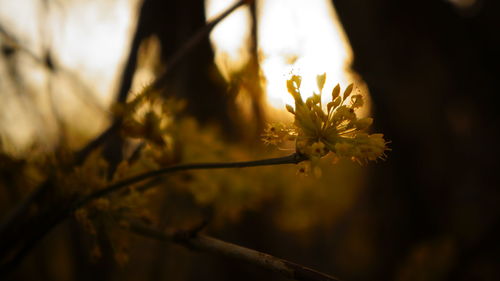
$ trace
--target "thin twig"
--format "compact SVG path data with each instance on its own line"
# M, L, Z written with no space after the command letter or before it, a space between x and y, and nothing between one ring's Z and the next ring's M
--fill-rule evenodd
M121 75L121 81L116 100L117 103L122 103L126 102L129 93L131 89L134 74L136 70L139 50L141 42L143 39L143 30L142 32L143 27L141 23L144 19L146 17L145 12L146 0L139 6L139 18L137 26L131 42L130 48L124 69Z
M202 234L186 235L182 232L164 232L139 224L132 223L127 227L134 233L161 241L178 243L190 249L211 253L217 255L244 261L275 272L279 273L288 278L304 281L339 281L339 279L318 271L309 268L268 254L227 242Z
M6 51L10 53L16 51L16 50L20 50L22 51L31 58L38 63L45 65L45 61L37 56L32 51L28 49L23 47L15 37L11 34L0 24L0 34L4 38L5 42L5 46L2 46L4 52Z
M290 164L297 164L308 159L302 154L293 153L293 154L283 157L263 159L261 160L237 162L215 163L202 163L180 164L147 172L119 181L104 188L88 195L77 202L74 209L77 209L91 201L108 195L123 188L142 181L148 179L169 173L187 170L212 169L235 168L251 167Z

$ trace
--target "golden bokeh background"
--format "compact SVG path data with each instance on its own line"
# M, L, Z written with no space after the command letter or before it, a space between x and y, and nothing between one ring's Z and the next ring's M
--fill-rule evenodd
M495 96L498 59L498 4L491 1L416 1L404 4L398 1L258 0L235 10L174 65L170 64L196 32L237 1L225 0L188 1L134 0L0 0L0 216L3 220L31 190L41 175L30 170L42 155L54 156L61 146L77 150L101 133L112 121L117 96L126 83L130 101L166 69L170 72L160 93L177 111L164 118L168 124L170 163L179 163L250 160L289 154L295 147L266 147L259 138L268 122L291 122L291 115L284 110L284 105L293 103L284 83L293 73L303 76L303 94L317 92L316 75L327 73L324 100L337 83L343 88L352 82L369 103L360 114L374 116L374 131L384 133L391 142L387 160L363 166L347 161L324 159L308 177L300 174L296 165L183 173L167 178L163 187L145 197L148 212L155 213L162 226L189 227L205 218L209 223L204 233L290 260L348 280L498 280L500 276L500 221L498 167L498 113ZM103 224L98 236L90 234L72 217L47 234L5 280L285 280L282 276L236 261L194 252L176 245L158 243ZM82 171L99 170L102 160L92 155ZM129 71L131 53L137 53L137 64ZM138 146L135 140L124 145L126 152ZM101 257L96 259L95 246L100 245ZM145 160L143 166L155 166Z

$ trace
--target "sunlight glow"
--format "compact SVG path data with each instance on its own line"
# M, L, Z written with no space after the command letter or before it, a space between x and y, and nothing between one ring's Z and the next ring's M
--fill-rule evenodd
M259 13L259 41L262 54L261 65L266 81L266 87L269 102L275 107L282 108L286 104L293 104L293 99L286 89L286 80L293 74L302 75L302 97L307 97L318 91L316 84L316 75L327 72L327 79L324 91L328 94L338 82L344 87L350 80L347 70L352 60L352 52L335 13L330 1L322 0L301 1L297 0L272 0L270 1L260 1L261 7ZM328 99L330 95L323 95L323 99Z
M316 84L316 76L323 73L327 72L327 79L324 90L328 94L338 82L344 88L355 79L349 74L349 66L353 57L351 48L339 22L331 2L327 0L257 0L259 62L264 79L262 82L267 93L267 100L273 107L283 109L285 104L293 104L293 100L286 88L286 80L293 74L301 75L303 79L302 86L303 97L307 97L318 91ZM246 10L242 11L221 23L212 34L211 38L215 48L216 62L219 68L227 79L227 72L237 70L247 59L247 52L242 51L249 37L250 19ZM212 16L236 1L226 0L207 0L207 15ZM324 94L323 98L328 99L330 95Z

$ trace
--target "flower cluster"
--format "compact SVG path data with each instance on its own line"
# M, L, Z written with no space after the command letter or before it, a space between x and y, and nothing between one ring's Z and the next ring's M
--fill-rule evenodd
M373 122L373 118L357 118L356 109L362 107L364 103L362 95L356 94L351 95L354 85L349 85L341 96L339 84L332 90L332 99L326 106L325 112L321 100L321 94L326 78L326 74L317 76L317 81L320 94L314 94L304 102L300 93L301 77L294 75L287 82L288 90L295 100L295 108L286 104L286 110L295 115L296 145L297 152L306 156L312 160L318 159L331 152L338 158L348 158L358 162L363 163L385 157L385 152L388 148L382 134L368 134L367 130Z

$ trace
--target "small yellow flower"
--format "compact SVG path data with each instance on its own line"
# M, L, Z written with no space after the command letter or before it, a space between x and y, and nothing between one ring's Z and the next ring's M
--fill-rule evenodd
M314 163L317 159L318 160L327 154L328 154L329 150L328 150L323 142L317 142L310 144L309 145L307 141L302 140L302 142L299 141L297 144L299 148L300 147L304 154L308 155L309 159L313 161Z
M332 90L332 101L327 104L325 113L321 103L321 94L326 78L326 74L318 75L317 82L320 90L320 94L315 94L304 102L300 93L301 76L294 75L287 82L288 90L295 100L295 108L289 105L285 106L289 112L295 115L296 145L297 152L307 156L312 160L321 158L330 152L334 153L337 157L346 158L362 163L385 157L385 152L388 148L382 134L368 134L366 131L373 122L373 118L357 118L356 110L364 105L363 97L357 94L352 96L353 84L349 85L341 97L339 84Z

